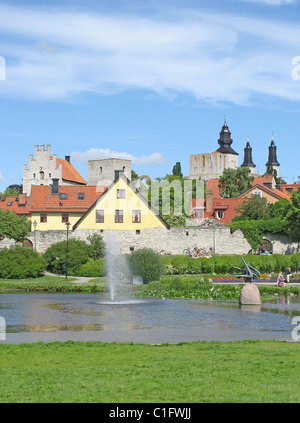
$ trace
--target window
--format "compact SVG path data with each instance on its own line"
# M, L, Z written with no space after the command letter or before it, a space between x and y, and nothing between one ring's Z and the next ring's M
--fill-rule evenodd
M60 193L59 196L60 199L68 199L68 194L64 193Z
M41 214L40 217L40 222L43 223L47 223L47 214Z
M4 202L6 201L6 197L1 197L1 201Z
M132 213L132 222L135 223L141 223L141 210L133 210Z
M258 197L262 197L262 191L253 191L253 195L257 195Z
M33 174L33 179L37 178L36 177L36 174L34 172Z
M51 173L49 173L49 178L51 178Z
M96 223L104 223L104 210L96 210Z
M225 212L223 211L217 210L216 213L216 218L219 219L223 219L225 216Z
M116 210L115 213L115 223L123 223L123 210Z
M44 180L44 175L45 177L44 171L40 171L40 179L43 180Z
M117 199L125 199L125 189L117 189Z
M67 214L62 214L62 223L66 223L69 222L69 215Z
M78 193L78 197L79 201L80 199L84 199L85 195L84 193Z
M12 206L13 202L12 204L12 201L11 201L7 203L7 206Z
M204 217L203 210L195 210L194 215L195 218L198 219L202 219Z

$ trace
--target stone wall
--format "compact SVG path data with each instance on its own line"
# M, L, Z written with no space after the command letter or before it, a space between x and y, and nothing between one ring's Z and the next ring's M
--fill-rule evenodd
M230 234L230 229L226 227L207 228L191 227L184 228L173 228L169 229L163 228L155 228L138 231L103 231L101 234L105 241L112 233L120 247L122 253L128 253L133 250L148 247L158 252L162 250L165 250L174 254L181 254L185 248L191 248L198 247L208 249L210 248L215 249L216 254L246 254L251 248L241 231L237 230L234 234ZM27 238L32 242L38 252L44 253L48 247L54 243L66 240L67 235L65 231L36 231L36 233L30 233ZM74 238L80 239L86 241L89 235L100 232L95 230L76 230L74 231L69 231L69 239Z
M100 232L105 241L112 233L118 243L122 253L129 253L132 249L136 250L141 248L148 247L157 252L164 250L173 254L181 254L185 248L193 248L195 247L208 249L210 248L215 249L216 254L246 254L252 248L239 229L232 234L227 226L217 226L216 228L210 227L175 227L170 229L162 228L142 229L139 234L135 231L106 231ZM36 233L32 232L27 237L39 253L44 253L51 244L66 240L67 236L66 231L36 231ZM265 238L269 240L273 243L273 251L277 254L292 254L296 252L298 247L297 243L292 243L287 236L278 234L266 234ZM88 236L99 232L98 230L77 230L73 231L69 231L69 239L75 238L87 241ZM3 239L0 243L0 249L14 245L14 240Z

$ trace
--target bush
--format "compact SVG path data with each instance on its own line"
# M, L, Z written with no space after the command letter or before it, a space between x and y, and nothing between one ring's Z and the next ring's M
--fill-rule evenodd
M98 260L94 260L90 258L87 263L83 264L79 269L77 276L90 277L100 277L105 276L106 272L106 266L105 259L103 258L99 258Z
M81 266L87 262L89 258L89 245L83 241L72 239L68 241L68 275L77 275L77 274ZM57 274L66 274L66 255L67 241L65 241L54 244L48 248L44 255L47 262L47 269L51 272Z
M105 254L105 245L102 236L99 234L95 234L88 236L89 246L89 256L95 260L98 260L99 258L103 258Z
M43 257L29 248L17 246L12 249L4 249L0 250L0 278L15 279L35 278L43 275L46 269L47 264Z
M146 248L135 251L131 254L127 256L127 260L132 276L141 276L145 284L155 280L159 280L162 274L163 267L162 264L161 256L157 255L153 250Z

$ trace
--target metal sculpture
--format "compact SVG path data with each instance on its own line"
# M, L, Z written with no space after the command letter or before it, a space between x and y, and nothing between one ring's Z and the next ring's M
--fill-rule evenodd
M258 278L260 277L260 273L258 270L251 266L247 264L243 258L242 256L241 258L245 266L245 268L240 268L233 266L236 269L240 270L243 273L234 275L233 276L240 278L244 277L243 278L247 281L245 282L250 282L250 283L254 281L254 278Z

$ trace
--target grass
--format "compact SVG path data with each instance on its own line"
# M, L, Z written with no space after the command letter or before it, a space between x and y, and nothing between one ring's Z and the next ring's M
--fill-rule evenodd
M300 352L300 344L274 341L239 341L237 342L198 342L156 346L140 344L111 344L92 342L41 343L14 345L0 344L1 361L0 366L1 381L0 390L0 402L15 403L19 402L36 403L60 402L71 403L89 402L106 403L198 403L221 402L239 403L252 402L299 402Z
M239 295L243 284L217 283L219 282L212 283L207 275L165 275L161 280L142 285L121 286L120 292L139 297L159 298L163 297L168 298L189 298L228 301L238 301ZM25 279L0 279L0 292L81 292L85 293L94 292L105 294L108 292L108 285L105 277L92 279L88 282L80 283L76 282L76 277L68 277L68 278L52 276L44 276L39 278ZM288 286L281 288L268 284L257 284L263 298L278 293L283 295L287 295L291 294L300 295L300 286Z
M44 276L39 278L17 279L0 279L0 292L14 292L18 291L35 292L39 291L50 292L104 292L106 289L106 283L105 278L92 279L89 283L80 283L74 282L78 279L75 277L69 277L66 279L65 277L49 276Z

